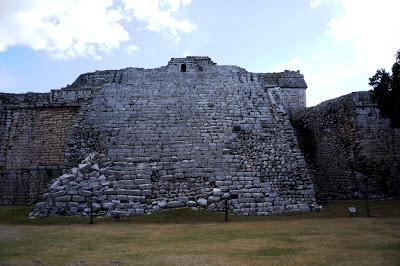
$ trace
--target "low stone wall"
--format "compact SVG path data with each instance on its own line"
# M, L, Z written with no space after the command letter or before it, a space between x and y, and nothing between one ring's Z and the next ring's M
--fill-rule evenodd
M296 113L292 115L292 122L296 128L300 146L305 156L308 166L312 171L318 199L349 199L370 197L375 198L396 197L400 196L400 130L391 128L389 120L381 117L378 109L371 99L369 92L357 92L324 102L318 105Z

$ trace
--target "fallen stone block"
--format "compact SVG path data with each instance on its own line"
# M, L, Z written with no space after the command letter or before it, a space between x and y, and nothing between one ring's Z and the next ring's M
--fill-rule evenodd
M183 205L183 203L179 201L169 201L168 203L167 201L166 207L169 208L173 208L182 207Z
M207 201L206 199L202 198L201 198L197 200L197 204L202 207L207 207L208 202Z

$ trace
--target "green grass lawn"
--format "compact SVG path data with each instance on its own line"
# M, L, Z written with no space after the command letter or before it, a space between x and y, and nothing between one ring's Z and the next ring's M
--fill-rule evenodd
M230 216L230 223L224 223L224 214L192 211L188 209L179 209L118 221L107 219L95 219L95 224L90 226L88 217L51 217L39 219L27 219L30 206L0 206L0 265L333 265L400 265L400 202L376 202L370 204L371 218L365 217L365 202L337 202L324 205L324 211L320 212L290 214L265 217L245 216ZM348 217L346 206L356 206L359 211L359 217Z

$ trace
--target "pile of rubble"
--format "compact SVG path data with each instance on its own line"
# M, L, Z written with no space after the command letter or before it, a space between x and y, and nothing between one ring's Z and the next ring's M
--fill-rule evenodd
M29 216L37 217L46 216L52 214L74 216L78 215L87 216L92 212L97 216L105 216L120 217L144 214L153 212L168 208L185 207L190 207L194 209L203 208L207 208L211 210L217 210L221 208L221 200L229 197L229 193L223 193L219 188L214 188L210 193L209 200L203 198L182 201L176 200L173 201L161 200L156 201L152 200L151 190L127 189L121 185L133 180L107 180L107 173L113 162L107 160L105 155L97 153L90 153L78 166L73 168L67 173L60 176L52 181L47 193L43 194L43 201L36 204Z

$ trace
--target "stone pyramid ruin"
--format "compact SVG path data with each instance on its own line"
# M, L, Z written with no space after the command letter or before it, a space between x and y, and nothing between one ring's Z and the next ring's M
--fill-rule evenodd
M305 106L305 90L307 86L302 75L298 72L287 71L278 73L252 73L236 66L219 66L207 57L172 58L167 66L153 69L130 68L112 71L98 71L82 75L71 85L59 90L53 91L40 99L27 97L18 100L45 107L54 106L53 114L49 119L57 119L71 125L60 130L60 148L48 151L57 158L61 169L57 178L52 177L42 201L35 206L33 214L37 216L50 214L87 215L91 200L97 215L111 215L116 212L126 215L137 215L177 207L198 207L217 211L222 209L224 198L229 198L229 207L233 213L265 215L275 213L305 211L311 210L316 204L314 186L289 119L289 113ZM67 108L73 114L67 118L56 112ZM44 160L51 155L46 153L37 157ZM40 151L32 148L31 154Z

